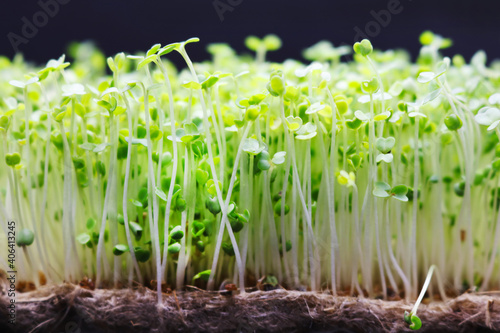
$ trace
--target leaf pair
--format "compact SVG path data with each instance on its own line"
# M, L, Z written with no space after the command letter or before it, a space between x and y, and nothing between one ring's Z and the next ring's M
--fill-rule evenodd
M408 202L408 198L406 195L408 192L408 187L404 185L399 185L392 187L386 183L378 180L375 184L373 191L373 195L380 198L384 198L393 197L393 198L404 202Z
M172 43L165 46L161 48L161 44L156 44L151 47L147 52L145 57L139 56L128 56L128 58L140 60L138 64L137 69L138 70L152 62L157 60L158 58L171 52L175 50L179 52L183 51L186 44L199 41L199 38L194 37L187 40L183 42Z
M263 48L268 51L273 51L277 50L281 47L282 43L279 37L273 34L270 34L261 39L255 36L250 36L246 38L245 43L246 47L252 51L257 51Z
M382 138L382 137L377 139L375 144L377 149L381 152L376 158L376 162L379 163L377 162L383 161L387 163L391 163L393 159L393 157L392 153L390 153L394 146L395 142L395 138L394 137Z
M338 183L344 186L350 187L355 185L355 180L356 178L354 173L352 172L347 173L345 170L341 170L337 177L337 181L340 182Z
M5 161L7 165L11 167L15 167L17 165L21 162L21 157L19 153L14 153L10 154L5 154Z

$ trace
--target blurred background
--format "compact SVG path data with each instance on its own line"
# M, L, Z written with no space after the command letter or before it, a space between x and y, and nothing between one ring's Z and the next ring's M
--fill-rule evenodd
M500 58L500 1L430 0L310 0L306 1L236 0L29 0L16 1L4 1L0 15L0 54L11 58L18 50L28 60L43 64L49 59L58 57L65 52L70 42L92 40L100 47L107 56L123 51L131 53L145 51L155 43L166 44L197 36L202 42L189 48L192 59L198 61L210 59L205 47L210 43L227 42L239 52L247 52L244 45L244 38L252 34L260 37L273 32L283 39L283 49L268 54L268 60L281 61L287 58L301 58L302 50L321 40L329 40L336 46L344 44L350 45L363 38L369 38L378 49L405 48L415 57L420 47L417 36L426 29L453 39L454 45L443 53L450 55L461 53L467 60L479 49L485 50L489 60ZM179 64L181 59L172 59Z

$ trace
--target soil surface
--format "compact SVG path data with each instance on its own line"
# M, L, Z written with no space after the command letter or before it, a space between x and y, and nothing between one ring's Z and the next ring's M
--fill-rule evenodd
M101 289L92 290L85 286L66 284L55 286L43 286L34 291L16 294L16 324L12 326L8 322L6 285L2 282L0 298L0 332L47 332L70 333L133 332L322 332L412 332L403 319L404 310L410 311L414 304L403 301L386 301L373 299L339 296L335 297L326 293L290 291L282 289L250 292L240 295L230 291L220 292L211 292L196 290L164 293L162 305L157 305L156 293L147 288L105 290ZM445 302L433 302L419 306L418 313L423 325L419 332L500 332L500 294L495 292L484 294L465 294Z

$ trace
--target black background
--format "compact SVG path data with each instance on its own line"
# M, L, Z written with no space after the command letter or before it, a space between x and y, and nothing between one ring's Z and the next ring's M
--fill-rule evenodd
M251 34L262 36L268 33L275 33L283 39L283 46L281 50L269 54L268 58L275 61L281 61L287 58L300 58L302 50L320 40L329 39L334 45L347 44L352 45L356 35L355 28L365 31L368 23L375 20L372 13L387 9L389 2L398 0L360 0L356 1L316 0L289 1L253 0L216 0L231 7L222 14L223 21L214 6L214 0L59 0L69 3L59 6L58 13L49 19L27 43L18 45L27 60L43 63L64 53L70 41L94 40L107 56L123 51L131 53L141 50L145 51L155 43L167 44L196 36L202 41L188 49L194 61L208 59L206 45L213 42L227 42L240 52L245 52L244 38ZM468 60L478 49L485 49L489 59L500 58L500 1L429 0L400 0L401 13L390 15L390 22L384 26L377 23L380 31L369 38L377 49L406 48L414 57L419 50L418 36L424 30L428 29L454 40L454 46L444 52L449 56L460 52ZM3 0L0 16L0 54L12 57L15 52L7 35L13 33L22 36L23 17L32 22L35 14L41 10L39 0ZM40 0L44 2L57 0Z

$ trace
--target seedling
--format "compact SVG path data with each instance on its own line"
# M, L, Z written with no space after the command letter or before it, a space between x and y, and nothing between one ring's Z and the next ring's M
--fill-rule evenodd
M447 292L460 292L480 284L481 291L493 288L499 284L500 192L497 185L500 168L500 100L497 64L487 65L484 53L478 52L468 63L462 56L443 57L439 50L450 45L446 38L427 32L421 36L423 47L415 63L401 51L380 52L367 39L355 44L352 49L322 42L303 52L310 64L292 60L277 64L266 61L266 53L282 46L277 36L246 39L247 48L256 53L256 60L238 54L224 43L208 47L214 60L194 64L187 51L197 46L198 38L167 44L156 44L141 55L118 54L107 59L108 74L80 56L71 65L63 56L40 68L20 61L2 61L2 77L17 79L6 83L0 79L0 216L19 222L18 244L24 249L17 261L20 279L34 279L40 269L51 282L77 282L85 276L94 279L98 287L156 280L158 303L162 301L162 283L180 290L193 281L213 290L224 281L245 293L245 283L273 276L269 284L316 290L348 290L353 296L390 298L390 289L409 300L417 296L420 278L431 260L440 269L435 284L451 286ZM422 298L405 318L414 328L418 326L416 310ZM179 55L186 63L178 69L169 61ZM354 51L354 61L340 62L341 56ZM93 55L103 57L99 51L91 48Z
M410 312L406 311L405 310L404 317L405 322L409 324L410 329L417 330L421 328L422 324L421 320L417 315L417 311L420 304L426 292L431 280L433 272L435 268L435 265L432 265L429 269L428 273L421 291L417 300L414 305L414 306Z
M24 248L25 247L31 245L34 241L34 234L31 230L27 229L22 229L19 233L17 237L17 242L16 240L17 245Z

